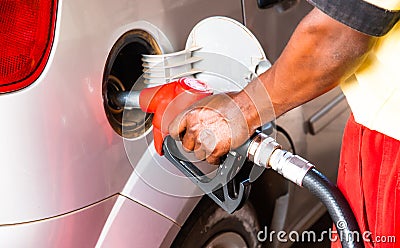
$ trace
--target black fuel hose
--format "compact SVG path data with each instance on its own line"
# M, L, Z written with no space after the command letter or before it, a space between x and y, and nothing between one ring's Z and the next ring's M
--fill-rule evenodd
M363 238L359 228L358 224L350 207L343 195L337 187L327 179L324 175L314 168L311 168L306 174L302 182L302 186L310 190L310 192L318 198L326 207L336 227L343 248L364 248Z

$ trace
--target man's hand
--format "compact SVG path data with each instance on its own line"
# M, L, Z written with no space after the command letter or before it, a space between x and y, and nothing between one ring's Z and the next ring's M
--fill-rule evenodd
M206 159L209 164L220 164L220 158L231 150L239 146L246 141L260 124L250 124L249 116L258 115L250 112L256 110L251 108L251 101L243 101L240 93L229 93L227 94L218 94L207 97L194 104L185 111L176 117L169 127L169 132L172 137L177 140L181 139L184 148L189 151L194 151L196 157L201 160ZM248 106L240 106L244 103Z

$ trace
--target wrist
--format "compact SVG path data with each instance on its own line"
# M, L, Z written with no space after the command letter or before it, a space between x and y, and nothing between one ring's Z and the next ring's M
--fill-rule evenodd
M231 97L240 109L247 124L248 130L250 135L259 127L263 124L262 120L261 115L259 112L259 108L257 106L248 91L242 90L242 91L235 93L231 94Z

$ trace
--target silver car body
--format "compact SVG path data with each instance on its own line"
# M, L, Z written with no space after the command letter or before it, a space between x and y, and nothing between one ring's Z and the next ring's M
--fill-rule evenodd
M0 208L0 247L168 247L201 197L177 197L160 192L145 182L134 170L146 171L153 158L149 150L152 145L139 141L135 150L136 160L130 162L126 155L123 139L111 128L103 108L102 85L105 63L114 44L127 31L135 29L144 30L153 36L164 53L183 50L187 36L195 24L207 17L217 15L227 16L243 23L258 37L272 62L276 59L298 21L311 7L302 2L291 9L289 13L279 13L275 9L259 10L253 0L185 1L159 0L137 1L119 0L111 1L89 0L85 1L71 0L67 1L59 0L55 38L50 57L45 70L34 84L20 91L0 96L0 112L3 117L1 124L0 189L2 200ZM326 171L334 178L340 139L341 126L330 125L315 136L305 133L303 126L309 117L337 93L332 93L323 99L292 111L276 121L289 137L296 151L316 163L325 163L329 157L331 169ZM304 196L305 192L290 185L287 194L278 199L277 204L300 207L281 209L282 213L274 213L286 217L274 222L275 226L285 229L292 228L302 229L310 225L324 211L316 201ZM197 189L192 185L187 184L188 193ZM156 169L147 172L156 176ZM135 170L131 164L135 162Z

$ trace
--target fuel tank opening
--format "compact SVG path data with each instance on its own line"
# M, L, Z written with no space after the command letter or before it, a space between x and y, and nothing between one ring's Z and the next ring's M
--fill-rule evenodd
M126 138L137 138L144 134L151 126L152 114L148 114L138 109L129 109L129 111L124 111L124 107L116 104L115 100L119 93L129 91L134 87L141 90L145 85L137 85L143 83L136 80L143 74L142 57L143 54L150 55L162 54L161 49L154 38L148 32L141 30L132 30L121 36L115 44L112 49L107 60L104 72L102 89L103 103L107 118L111 126L118 134ZM123 114L130 114L130 122L122 122Z

